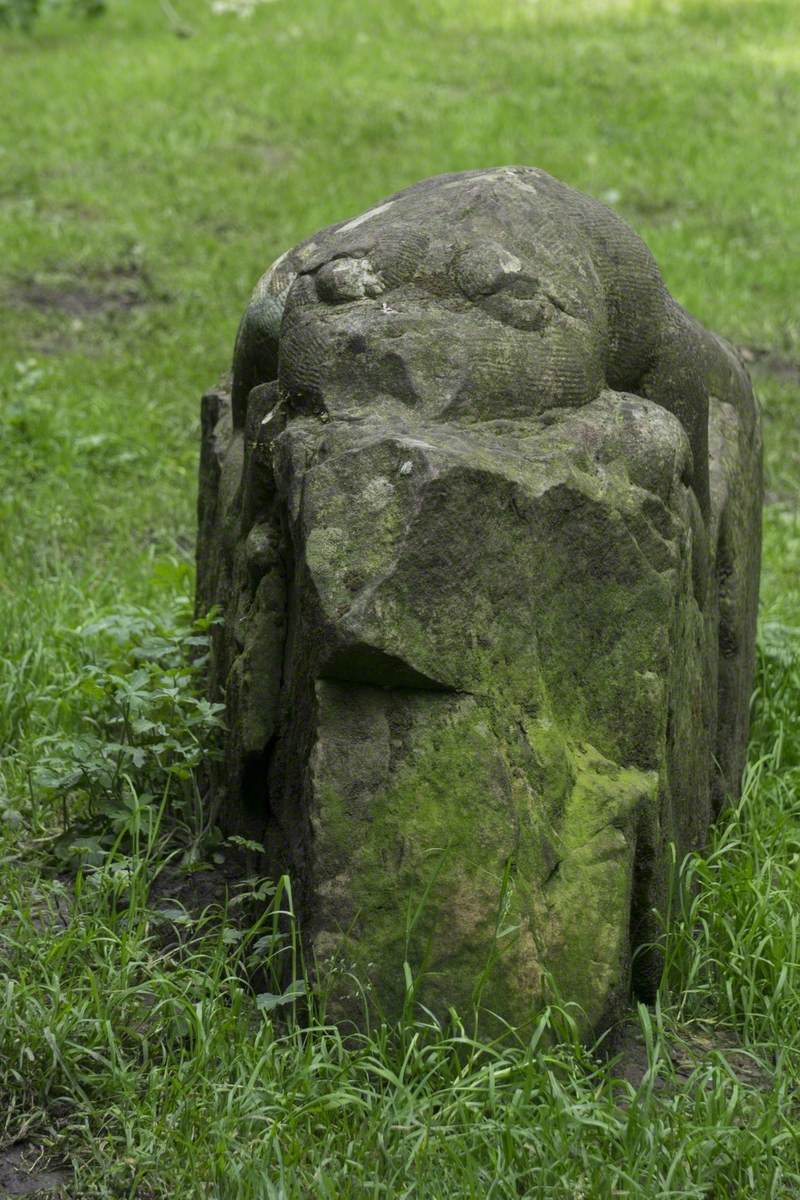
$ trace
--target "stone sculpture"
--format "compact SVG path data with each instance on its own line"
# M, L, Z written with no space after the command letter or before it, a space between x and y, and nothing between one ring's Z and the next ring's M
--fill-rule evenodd
M479 1004L502 1020L524 1027L552 986L580 1006L587 1031L611 1022L631 990L651 997L659 975L658 938L674 861L705 841L712 817L740 785L748 724L760 550L761 449L758 413L745 369L731 347L698 324L671 298L645 245L613 212L537 169L510 167L440 176L401 191L355 219L324 229L277 260L258 285L237 335L231 397L217 389L204 397L199 513L198 607L223 607L213 651L211 689L228 700L226 763L215 784L224 826L263 839L269 871L290 872L310 960L330 991L330 1014L360 1023L365 1006L395 1016L405 1000L408 962L420 1001L438 1014Z

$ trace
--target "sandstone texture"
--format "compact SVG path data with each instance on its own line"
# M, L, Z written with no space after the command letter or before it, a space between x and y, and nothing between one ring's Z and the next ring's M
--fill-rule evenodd
M219 389L204 397L199 509L198 608L221 607L209 687L228 704L227 762L214 783L224 826L264 841L267 871L291 874L309 958L335 1019L363 1024L367 1011L396 1017L409 995L439 1015L481 1004L484 1024L526 1026L553 990L580 1006L586 1031L611 1023L631 991L651 997L660 972L658 940L675 858L704 843L713 817L739 787L747 734L760 552L761 452L759 417L747 374L732 348L698 324L671 298L645 245L614 213L535 168L509 167L430 179L306 240L277 261L258 284L237 336L231 396Z

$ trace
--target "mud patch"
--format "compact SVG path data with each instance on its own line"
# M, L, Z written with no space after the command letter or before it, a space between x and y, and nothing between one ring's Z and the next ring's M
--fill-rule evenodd
M741 346L737 348L747 366L756 376L760 373L766 374L800 386L800 360L792 357L783 355L768 348Z
M148 282L143 272L132 266L120 266L104 272L96 272L79 275L66 272L34 275L12 284L6 291L5 302L12 307L21 305L35 309L43 313L52 313L84 320L128 311L145 303L148 297Z
M195 922L213 910L222 913L231 897L243 889L245 880L254 876L257 866L246 851L237 846L226 847L222 863L201 863L193 868L171 863L165 865L151 883L147 904L156 912L176 905Z
M47 1196L50 1200L67 1195L67 1188L72 1180L72 1173L67 1168L48 1165L44 1150L27 1141L21 1141L0 1151L0 1198L15 1196Z
M265 144L255 147L255 152L258 159L269 168L275 170L290 166L294 162L294 152L284 146Z
M245 134L237 139L233 146L234 151L251 156L257 163L271 171L279 171L290 167L296 159L296 154L292 147L277 143L270 143L257 136Z
M669 1040L663 1050L667 1059L665 1068L655 1082L655 1089L669 1095L678 1092L698 1069L718 1064L722 1058L732 1074L741 1085L766 1091L772 1087L772 1081L763 1066L741 1047L729 1031L704 1024L684 1029L679 1036ZM614 1075L638 1090L649 1067L647 1047L640 1025L632 1021L624 1025L615 1042Z
M221 862L198 864L191 868L172 862L162 867L149 886L148 907L152 913L156 944L165 952L194 941L200 926L207 932L232 918L228 908L232 898L251 891L257 875L259 863L252 854L238 846L226 846ZM246 903L238 908L237 919L245 926L263 911L263 904L257 912L252 904Z
M794 491L766 488L764 494L764 501L765 505L775 505L787 509L797 510L800 506L800 496Z
M653 197L637 189L620 196L621 207L629 219L636 224L645 224L652 227L664 227L679 228L692 212L692 207L670 199Z

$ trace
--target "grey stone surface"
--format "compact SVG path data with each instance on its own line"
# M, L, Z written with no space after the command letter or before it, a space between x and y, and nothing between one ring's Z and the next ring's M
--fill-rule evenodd
M337 1019L363 1021L364 1006L395 1016L405 1000L404 961L418 979L417 998L440 1013L476 1001L519 1026L530 1020L553 984L583 1008L587 1029L612 1021L630 988L651 996L660 971L659 951L631 952L657 940L673 860L703 843L715 812L738 788L745 755L759 567L761 478L760 421L747 373L731 347L690 318L671 298L645 245L613 212L533 168L514 167L429 179L302 243L278 260L259 282L236 337L232 389L204 396L199 511L198 608L222 605L209 685L228 705L227 758L215 785L226 827L265 839L268 870L291 872L309 952Z

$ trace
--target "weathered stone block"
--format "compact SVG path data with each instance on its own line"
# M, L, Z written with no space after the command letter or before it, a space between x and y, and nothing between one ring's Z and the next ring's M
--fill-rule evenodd
M705 841L711 819L739 784L745 754L759 566L761 466L759 416L745 369L731 348L701 327L671 299L644 244L610 211L535 169L506 168L431 179L397 194L357 219L324 230L279 259L259 284L237 334L231 400L221 390L204 397L197 606L222 605L209 686L228 701L226 766L215 782L224 824L265 840L268 870L292 874L307 946L319 973L354 964L367 1000L333 984L332 1013L359 1022L363 1002L395 1015L405 999L404 960L420 980L417 998L440 1014L478 1001L505 1020L524 1026L541 1004L549 975L593 1029L611 1020L631 988L651 996L659 976L658 936L673 860Z

